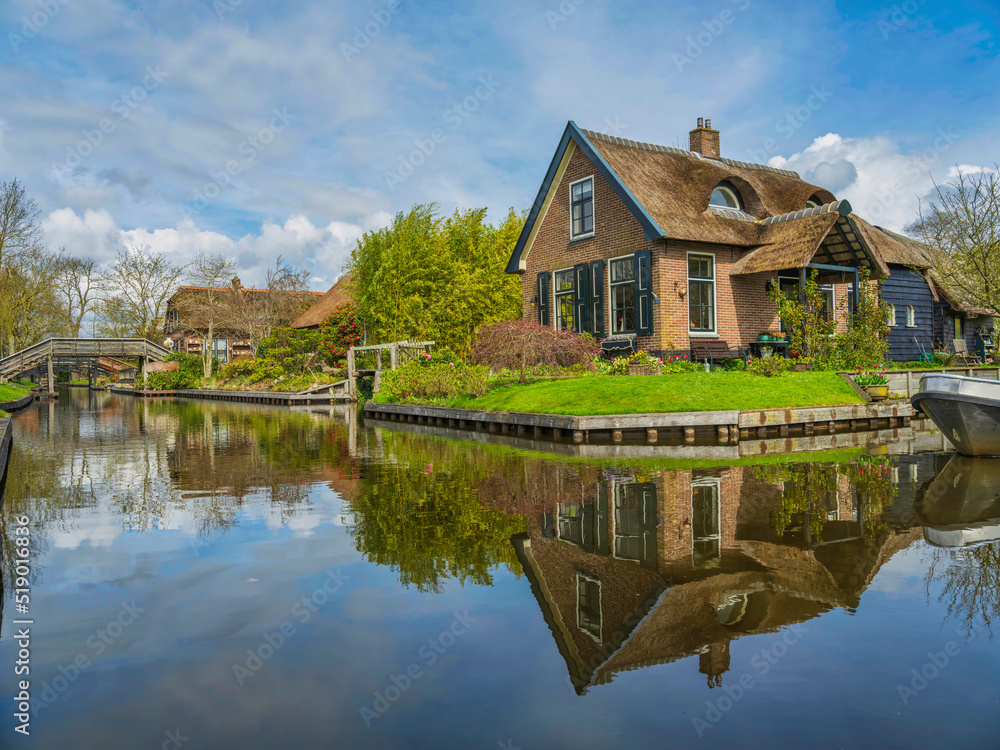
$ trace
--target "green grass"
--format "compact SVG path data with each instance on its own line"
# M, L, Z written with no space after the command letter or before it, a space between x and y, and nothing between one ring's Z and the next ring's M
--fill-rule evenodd
M28 389L9 383L4 383L0 385L0 403L11 402L22 398L30 393Z
M568 415L572 416L730 410L749 410L790 407L804 407L863 403L863 399L838 375L832 372L792 372L780 377L768 378L740 372L687 373L658 376L586 377L508 386L494 390L479 398L459 398L449 401L448 407Z

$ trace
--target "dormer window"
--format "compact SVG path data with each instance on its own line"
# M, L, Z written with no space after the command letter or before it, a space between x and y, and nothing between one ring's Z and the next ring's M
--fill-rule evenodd
M593 178L589 177L570 184L571 202L571 238L576 239L594 235L594 212L593 189Z
M815 208L819 207L823 205L819 198L815 194L806 201L805 208Z
M723 183L716 187L713 191L710 201L710 206L729 209L742 210L742 202L738 193L735 188L727 183Z

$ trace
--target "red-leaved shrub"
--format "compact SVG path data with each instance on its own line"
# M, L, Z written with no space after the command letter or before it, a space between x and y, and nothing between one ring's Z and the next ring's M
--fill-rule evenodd
M521 382L527 382L527 367L541 365L568 367L576 365L590 365L600 348L590 335L558 330L531 321L520 319L502 321L481 327L477 332L472 353L472 361L487 365L493 369L505 368L520 371Z

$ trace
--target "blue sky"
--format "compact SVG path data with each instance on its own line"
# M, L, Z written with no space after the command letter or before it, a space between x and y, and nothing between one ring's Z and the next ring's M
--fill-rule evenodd
M0 179L20 178L39 203L50 244L107 262L124 243L146 244L181 261L200 249L237 256L245 283L259 280L278 254L313 271L312 287L323 290L336 278L356 238L418 202L437 201L443 208L489 206L491 217L530 206L567 120L634 140L684 146L698 116L709 117L720 131L724 156L792 168L850 201L860 215L893 230L903 228L926 197L960 165L975 167L1000 161L997 45L1000 5L984 2L766 2L755 0L656 3L573 0L452 3L399 0L343 3L251 0L7 0L0 11Z

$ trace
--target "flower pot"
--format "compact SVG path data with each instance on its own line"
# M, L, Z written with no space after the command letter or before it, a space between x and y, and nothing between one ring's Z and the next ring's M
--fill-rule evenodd
M888 385L871 385L863 387L871 400L872 401L880 401L886 399L888 395Z
M794 363L791 367L791 371L811 371L813 368L813 363Z
M658 375L662 374L662 365L655 365L629 363L628 368L629 375Z

